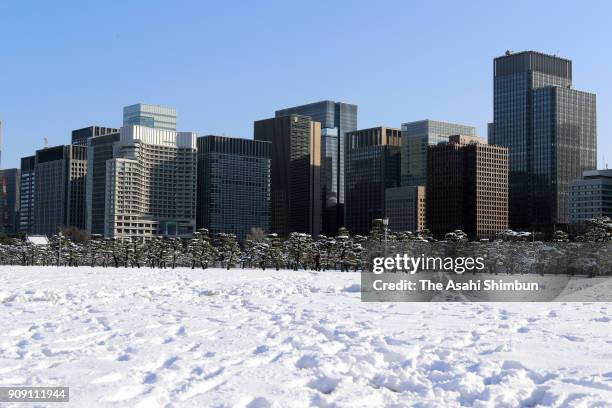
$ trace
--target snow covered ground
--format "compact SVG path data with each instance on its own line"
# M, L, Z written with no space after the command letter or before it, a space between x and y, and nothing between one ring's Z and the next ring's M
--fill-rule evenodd
M419 406L442 407L465 406L487 407L500 406L612 406L612 305L605 303L360 303L359 274L240 270L181 270L0 267L0 385L69 385L71 404L51 404L55 406L94 407L98 406L175 407L304 407Z

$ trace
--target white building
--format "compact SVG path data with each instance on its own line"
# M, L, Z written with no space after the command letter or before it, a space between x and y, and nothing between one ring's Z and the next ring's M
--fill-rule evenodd
M138 237L147 238L155 235L189 237L195 231L196 207L196 185L197 161L196 134L189 132L178 132L141 126L123 126L120 132L120 139L114 148L113 159L106 161L105 228L104 236L115 237Z

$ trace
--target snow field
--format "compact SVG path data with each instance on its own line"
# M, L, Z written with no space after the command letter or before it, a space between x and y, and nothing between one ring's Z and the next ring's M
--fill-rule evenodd
M57 268L0 267L0 385L53 385L70 386L71 406L190 407L391 407L418 406L441 407L469 406L482 407L549 406L561 407L612 406L612 327L609 303L361 303L359 289L359 273L240 270Z

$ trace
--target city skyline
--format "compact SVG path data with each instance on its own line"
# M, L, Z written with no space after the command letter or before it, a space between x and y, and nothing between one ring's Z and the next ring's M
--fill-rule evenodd
M529 6L535 12L546 9L547 21L519 19L523 7L503 8L504 19L496 18L503 9L498 5L474 4L474 13L458 21L454 16L462 5L443 3L423 5L389 3L387 7L374 10L364 4L335 3L327 9L331 17L344 13L342 21L323 34L310 30L304 22L317 11L300 9L304 17L299 23L281 18L295 11L292 6L269 15L271 6L229 5L186 6L142 8L138 3L106 8L86 4L61 15L53 5L42 4L30 11L17 4L6 5L7 20L0 28L4 74L0 80L0 118L3 124L2 168L19 167L19 160L44 146L45 137L51 147L69 142L70 131L93 125L119 128L123 120L115 107L142 101L177 108L178 130L192 130L200 134L224 134L251 139L253 121L267 117L277 109L329 99L359 105L359 130L383 123L397 128L403 123L427 118L476 126L478 136L487 136L486 124L493 120L491 61L509 49L514 51L533 50L559 55L574 61L574 87L597 94L598 126L598 169L612 159L612 121L606 113L612 111L612 85L606 76L612 65L612 56L600 53L610 41L606 18L612 6L601 1L579 6L569 3L564 7L551 7L549 2ZM181 22L173 33L161 34L142 29L146 23L161 18L163 8L163 17ZM289 52L293 44L305 44L322 64L304 64L304 58ZM392 17L399 23L369 29L366 20ZM86 29L88 15L96 15L107 23L96 30ZM397 63L382 66L376 61L393 53ZM150 51L160 45L168 52L162 59ZM233 34L225 25L229 21L244 28ZM283 53L288 60L280 64L272 63L274 55ZM557 22L566 20L573 30L563 30ZM155 64L142 64L136 56L143 56L144 63L153 60ZM101 58L84 59L88 52ZM411 23L402 24L402 17L408 18ZM360 56L358 64L348 63ZM489 30L497 35L481 35ZM150 37L146 43L142 31ZM317 47L325 41L328 47ZM358 31L348 29L359 25Z

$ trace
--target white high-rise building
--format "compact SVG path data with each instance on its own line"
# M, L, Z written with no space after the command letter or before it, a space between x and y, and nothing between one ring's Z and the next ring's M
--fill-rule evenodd
M138 237L147 238L157 235L187 237L191 236L195 230L196 212L197 134L190 132L178 132L141 126L123 126L120 131L120 139L114 147L113 159L106 161L105 228L105 237Z

